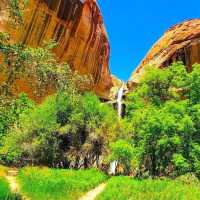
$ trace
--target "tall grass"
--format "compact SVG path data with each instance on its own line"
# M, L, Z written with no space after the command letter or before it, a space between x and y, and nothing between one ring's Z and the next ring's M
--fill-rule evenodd
M15 194L13 194L10 190L9 184L8 183L6 179L1 176L0 179L0 200L20 200L21 198L19 195Z
M5 177L7 173L7 167L6 167L2 165L0 165L0 177Z
M187 185L182 183L178 181L166 180L135 180L128 177L114 177L108 181L107 187L105 189L97 198L96 200L199 200L200 198L200 188L196 185L190 184L192 185Z
M71 170L65 170L53 169L45 168L29 167L21 170L18 176L18 181L20 185L20 191L26 196L32 199L37 200L76 200L80 197L86 192L95 187L106 180L107 176L100 172L94 169L86 170L77 170L79 171Z
M3 200L7 198L10 194L10 190L8 182L2 177L0 177L0 199Z

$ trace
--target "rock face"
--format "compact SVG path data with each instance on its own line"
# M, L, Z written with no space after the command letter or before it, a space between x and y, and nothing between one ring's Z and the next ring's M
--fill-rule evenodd
M144 66L148 64L149 65L154 65L160 67L165 67L169 65L175 61L182 61L188 68L189 71L194 63L200 63L200 19L195 19L193 20L189 20L171 27L158 41L150 50L146 56L140 64L136 69L132 75L132 76L129 82L133 84L138 82L140 77L144 70Z
M112 85L112 79L108 65L110 50L109 44L101 13L95 0L29 0L29 5L25 12L25 22L22 29L16 31L7 24L5 15L0 12L0 31L7 31L12 33L13 40L16 40L34 47L40 45L45 41L53 39L58 42L58 46L55 50L55 52L60 61L66 61L71 67L79 72L79 73L88 75L93 78L93 85L91 85L91 89L96 92L96 94L103 98L109 98L109 92ZM26 85L26 91L20 84L20 80L18 80L18 87L21 88L18 92L26 92L31 93L32 88L28 84L29 80L21 80L23 85ZM33 98L34 98L34 94L30 94ZM52 92L46 91L47 94Z

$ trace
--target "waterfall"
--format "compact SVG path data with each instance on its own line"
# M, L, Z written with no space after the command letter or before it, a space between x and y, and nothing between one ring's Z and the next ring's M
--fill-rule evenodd
M116 161L114 161L110 163L110 167L109 174L111 175L115 175L116 174L116 170L118 162Z
M122 104L124 89L124 85L122 85L118 92L117 99L117 103L118 115L121 119L122 113Z
M119 118L123 117L122 116L122 103L124 91L124 83L119 90L117 94L117 109ZM114 175L116 174L116 170L118 163L118 161L114 160L116 161L112 161L110 164L110 168L109 173L110 175Z

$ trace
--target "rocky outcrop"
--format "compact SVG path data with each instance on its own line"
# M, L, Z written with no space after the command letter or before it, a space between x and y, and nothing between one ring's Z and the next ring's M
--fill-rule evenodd
M171 27L158 41L151 49L143 60L133 73L129 82L129 85L133 85L139 81L140 77L144 70L144 65L152 65L160 67L164 67L169 66L172 62L177 61L182 61L188 68L189 71L194 63L200 63L200 19L196 19L192 20L189 20Z
M102 98L109 98L110 90L112 86L112 77L111 77L108 65L110 50L109 44L101 13L95 0L29 0L29 5L25 12L25 18L24 26L19 30L14 30L6 21L7 18L5 14L0 13L0 31L7 31L12 33L13 40L17 40L25 44L32 46L39 46L45 41L53 39L58 43L58 47L54 50L60 61L65 61L75 70L82 74L85 74L92 77L93 81L91 88L94 91ZM34 99L34 94L31 94L32 87L27 83L31 81L23 78L16 83L18 86L18 92L28 92ZM53 91L46 91L47 94Z
M124 82L117 78L116 76L112 75L112 80L113 86L110 91L110 99L115 100L117 97L118 90L121 88L124 83Z

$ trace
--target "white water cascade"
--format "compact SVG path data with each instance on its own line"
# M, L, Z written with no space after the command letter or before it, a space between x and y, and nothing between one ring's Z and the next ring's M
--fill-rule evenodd
M122 104L124 89L124 85L122 85L118 92L117 99L117 103L118 115L121 119L122 113Z
M118 92L117 97L117 109L119 118L123 117L122 116L122 103L124 91L124 85L122 85ZM116 161L114 161L110 163L110 167L109 174L114 175L116 174L116 170L118 163L118 161L114 160Z
M114 161L110 163L110 167L109 174L111 175L115 175L116 174L116 170L118 163L117 161Z

